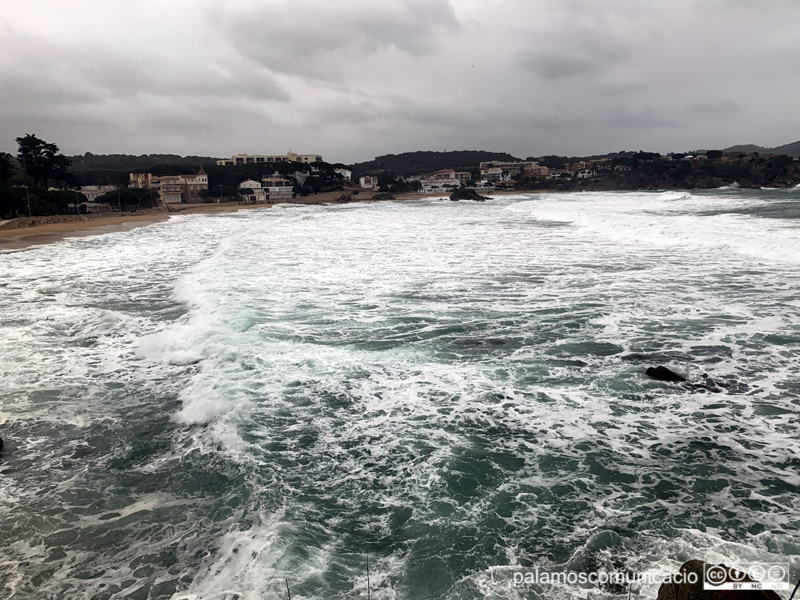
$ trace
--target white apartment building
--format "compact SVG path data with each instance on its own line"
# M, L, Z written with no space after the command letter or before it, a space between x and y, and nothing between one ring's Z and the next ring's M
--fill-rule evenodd
M277 162L299 162L304 163L323 162L323 156L316 154L308 154L302 155L291 152L284 155L258 155L238 154L231 157L231 159L224 159L216 161L218 166L229 166L249 164L276 163Z

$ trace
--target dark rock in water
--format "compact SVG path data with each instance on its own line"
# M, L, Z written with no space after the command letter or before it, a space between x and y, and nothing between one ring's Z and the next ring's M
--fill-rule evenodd
M1 437L0 439L0 452L2 452L3 446L3 441Z
M454 191L450 196L450 200L453 201L465 200L484 201L491 199L488 197L482 196L477 193L474 189L459 188Z
M737 583L755 581L747 575L724 565L713 565L700 560L690 560L683 564L678 571L681 575L680 581L676 576L671 577L677 582L663 583L659 588L657 600L780 600L780 596L776 592L769 590L732 590L704 589L705 576L709 573L709 581ZM717 581L715 575L721 576Z
M651 367L646 370L646 375L656 380L674 382L685 382L687 377L675 372L668 368L663 366L659 366L657 367Z
M687 387L691 389L698 390L703 390L708 391L714 393L721 393L722 391L721 389L713 385L706 383L696 384L692 384L686 383Z

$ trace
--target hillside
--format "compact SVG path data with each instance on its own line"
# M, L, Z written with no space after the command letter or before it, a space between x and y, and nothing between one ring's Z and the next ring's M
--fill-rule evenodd
M69 170L73 172L88 171L132 171L140 169L145 169L161 165L184 165L196 167L200 165L209 165L216 164L216 158L209 157L191 156L182 157L178 155L168 154L131 155L123 154L96 155L89 152L85 154L67 157L73 162Z
M736 145L723 149L723 151L736 152L749 152L747 153L757 152L761 154L783 154L794 157L800 157L800 141L795 142L772 148L749 144Z
M481 162L492 161L513 161L520 160L507 153L466 150L462 151L439 152L425 151L409 152L395 155L391 154L377 157L373 160L352 165L353 170L358 174L370 171L394 171L403 176L433 172L442 169L466 169L478 167Z
M772 149L772 152L776 154L785 154L789 156L796 157L800 157L800 140L792 143L786 144Z
M721 151L728 152L737 152L754 153L752 152L765 153L771 149L761 146L753 144L740 144L725 148Z

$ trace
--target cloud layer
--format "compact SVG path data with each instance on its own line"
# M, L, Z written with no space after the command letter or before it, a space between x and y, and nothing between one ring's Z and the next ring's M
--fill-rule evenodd
M749 143L776 145L800 139L796 100L800 95L800 34L797 28L800 4L787 0L654 0L644 3L610 0L344 0L334 3L317 0L142 1L127 3L99 0L31 0L0 5L0 150L15 151L14 137L32 132L58 144L66 152L168 152L225 156L240 152L320 152L333 161L352 162L382 154L421 149L501 149L523 157L551 153L578 155L628 149L666 151Z

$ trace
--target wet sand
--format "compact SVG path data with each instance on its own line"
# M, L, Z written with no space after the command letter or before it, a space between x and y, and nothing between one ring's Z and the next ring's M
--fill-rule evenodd
M32 227L0 230L0 252L7 250L16 250L65 240L70 238L83 237L130 230L139 227L167 221L172 215L229 212L246 209L272 207L272 204L241 205L237 204L204 204L177 208L169 212L149 213L138 215L117 216L110 212L107 218L100 218L89 221L76 221L38 225Z

